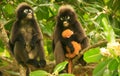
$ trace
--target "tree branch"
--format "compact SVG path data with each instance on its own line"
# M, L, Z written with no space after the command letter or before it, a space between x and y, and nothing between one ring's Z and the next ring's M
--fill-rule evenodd
M0 57L0 60L2 60L6 62L7 62L7 63L12 65L13 63L14 62L9 59L5 57Z
M92 48L95 48L104 44L107 44L109 42L106 40L102 40L104 41L101 41L93 45L91 45L81 51L73 60L73 61L74 66L76 62L77 63L81 56L87 51ZM117 42L120 42L120 39L116 39Z
M9 39L6 32L4 28L4 26L0 21L0 38L3 42L5 46L5 47L8 51L11 56L12 56L12 52L10 50L9 43Z

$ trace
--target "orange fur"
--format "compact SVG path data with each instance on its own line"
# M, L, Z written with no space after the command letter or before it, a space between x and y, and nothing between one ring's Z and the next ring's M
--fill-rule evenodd
M66 38L70 38L70 37L73 33L74 32L69 29L66 29L66 30L62 32L62 37Z
M75 56L79 54L79 52L81 49L81 45L75 41L73 41L71 42L74 48L74 52L72 53L71 54L70 49L67 45L66 47L68 54L67 52L66 57L70 58L74 58Z

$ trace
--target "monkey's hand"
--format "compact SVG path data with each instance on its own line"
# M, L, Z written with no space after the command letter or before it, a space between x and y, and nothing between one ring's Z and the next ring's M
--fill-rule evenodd
M39 67L45 67L46 63L46 61L44 60L40 60L39 63Z
M73 36L73 31L69 30L71 29L66 29L66 30L62 32L62 37L65 38L70 38L71 36L72 34Z

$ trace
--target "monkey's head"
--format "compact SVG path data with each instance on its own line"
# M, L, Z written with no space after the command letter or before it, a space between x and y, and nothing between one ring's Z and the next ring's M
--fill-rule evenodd
M17 17L19 20L24 19L32 19L34 15L33 14L33 9L26 3L22 3L19 5L18 6L16 10L16 13Z
M60 24L61 22L63 26L66 27L70 26L75 20L76 22L76 17L77 17L73 8L69 5L62 5L59 9L58 13L57 20Z

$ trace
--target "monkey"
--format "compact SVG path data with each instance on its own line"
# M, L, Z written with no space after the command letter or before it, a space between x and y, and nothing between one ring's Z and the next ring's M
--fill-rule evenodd
M20 3L16 9L16 18L15 22L14 22L11 30L11 34L9 42L10 48L12 52L12 53L15 57L16 60L19 64L26 65L30 64L31 65L38 68L41 67L45 67L46 63L44 50L43 45L43 38L41 30L39 27L37 22L34 16L34 12L31 6L26 3L22 2L24 3Z
M66 45L66 50L68 53L67 52L65 56L68 58L74 58L77 54L78 56L78 54L81 49L81 45L75 41L69 41L72 43L69 43L73 46L74 50L75 51L71 52L69 47L67 46ZM73 31L69 30L71 29L67 29L62 32L62 36L63 38L67 38L67 40L70 39L73 34L74 34Z
M54 54L56 63L57 64L64 61L67 57L69 61L68 66L68 74L69 72L71 73L72 71L69 71L69 68L73 67L71 66L73 65L69 66L69 64L72 64L72 60L76 55L75 51L76 47L73 46L75 45L71 42L74 42L76 46L76 44L77 44L79 48L78 50L82 50L87 47L89 46L89 40L82 26L78 20L77 17L77 15L74 10L72 6L68 5L63 5L59 8L58 13L56 19L56 24L54 28L53 38L52 42ZM83 65L86 65L86 63L83 59L83 55L80 59L80 63ZM69 30L69 34L67 33L65 33L69 35L65 37L64 37L63 33L65 30ZM69 55L70 52L73 56L71 58Z

